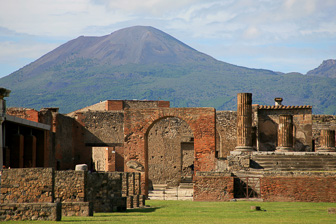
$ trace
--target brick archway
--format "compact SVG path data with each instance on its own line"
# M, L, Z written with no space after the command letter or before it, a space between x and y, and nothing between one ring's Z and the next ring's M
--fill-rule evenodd
M132 160L140 163L145 167L144 172L142 172L141 179L142 191L146 196L148 193L148 180L147 151L147 133L151 126L158 120L168 117L177 117L188 123L194 135L194 140L195 160L194 167L195 171L212 171L215 167L215 152L216 148L215 143L215 108L154 108L152 109L126 109L124 115L124 145L125 171L131 171L126 165L127 162Z

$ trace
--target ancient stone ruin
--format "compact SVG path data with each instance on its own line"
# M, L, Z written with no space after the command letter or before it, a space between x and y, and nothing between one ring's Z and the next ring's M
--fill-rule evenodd
M266 201L289 201L336 202L336 160L335 139L336 117L329 115L312 115L312 106L287 106L282 104L283 98L275 98L275 105L253 105L252 93L238 93L237 98L237 111L217 111L213 108L171 108L168 101L109 100L66 114L59 113L57 108L45 108L40 111L24 108L9 108L2 111L2 127L4 133L1 145L1 161L4 166L1 179L1 203L2 219L58 219L62 215L90 215L94 212L105 212L122 211L128 208L144 206L145 199L215 201L229 201L233 199L254 199ZM29 216L17 212L19 206L24 206L21 210L26 211L37 207L30 204L41 206ZM74 171L77 164L86 164L88 170ZM31 184L22 185L23 179ZM39 180L46 178L42 185Z

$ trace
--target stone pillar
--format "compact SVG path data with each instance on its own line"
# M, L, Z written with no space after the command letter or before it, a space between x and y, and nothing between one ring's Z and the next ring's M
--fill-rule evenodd
M237 96L237 145L235 149L235 151L254 151L252 146L252 93L238 93Z
M276 147L276 151L293 151L293 119L292 115L281 115L279 116L278 135L278 146Z
M4 119L5 121L6 109L6 102L4 99L4 97L8 97L11 91L7 89L3 88L0 87L0 169L1 171L3 167L3 163L4 157L3 159L4 142L3 138L4 138L2 130L3 130L3 126L2 126Z
M320 139L320 146L317 150L317 151L322 152L336 152L335 143L335 130L329 130L323 129L321 130Z

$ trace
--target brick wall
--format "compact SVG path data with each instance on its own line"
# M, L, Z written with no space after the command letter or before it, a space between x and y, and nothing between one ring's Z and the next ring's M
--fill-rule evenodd
M53 188L54 172L52 168L28 168L24 169L4 169L1 178L1 194L0 203L35 203L50 202L50 203L54 201L54 190Z
M261 196L264 201L290 201L313 202L336 202L336 176L279 176L275 177L271 176L268 177L263 177L261 180Z
M25 108L8 108L6 112L9 116L10 115L24 119L36 122L39 122L38 116L39 112L33 109Z
M106 110L109 111L120 111L124 109L124 104L122 100L108 100L106 103Z
M212 172L197 172L196 176L194 180L195 181L194 186L194 193L193 197L195 201L228 201L234 198L234 179L230 173Z

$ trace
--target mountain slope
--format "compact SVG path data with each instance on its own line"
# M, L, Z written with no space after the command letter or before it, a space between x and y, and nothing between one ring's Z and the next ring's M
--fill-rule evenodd
M236 110L236 93L241 92L252 92L254 103L265 104L273 104L274 97L284 97L284 104L291 105L313 105L315 113L323 113L336 114L336 90L331 86L336 86L336 79L300 75L302 74L280 74L267 70L246 68L222 62L195 50L167 34L154 28L138 26L123 29L102 37L80 37L64 44L30 64L4 78L0 79L0 86L11 89L12 93L7 102L9 106L21 106L39 109L43 107L60 107L60 111L65 113L108 99L127 99L170 100L173 107L204 106L214 107L220 110Z
M322 62L322 63L319 67L312 70L307 73L307 75L312 76L318 76L323 77L336 78L336 60L330 59Z

